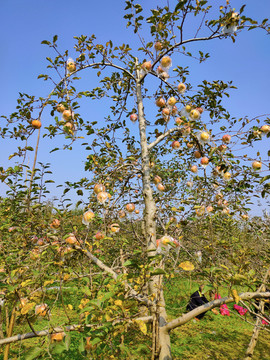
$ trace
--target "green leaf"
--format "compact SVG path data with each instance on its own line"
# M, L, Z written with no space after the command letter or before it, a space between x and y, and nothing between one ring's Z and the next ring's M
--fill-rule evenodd
M55 343L51 344L50 349L51 347L51 352L54 354L59 354L63 353L66 349L66 344L63 342L59 342L61 343Z
M79 342L78 352L79 351L81 353L85 351L85 347L84 340L82 337Z
M51 43L49 42L50 41L44 40L40 43L42 44L51 45Z
M58 151L60 149L58 148L54 148L54 149L49 152L51 153L55 151Z
M179 0L179 1L175 8L174 12L179 11L177 10L182 10L183 9L185 4L186 4L187 0Z
M27 352L25 356L25 360L32 360L37 358L43 351L44 350L39 347L36 347L32 349L28 352Z
M159 275L163 275L167 273L163 270L164 269L158 268L156 269L152 272L149 274L152 276Z
M123 265L124 266L129 266L133 265L133 262L131 260L127 260Z

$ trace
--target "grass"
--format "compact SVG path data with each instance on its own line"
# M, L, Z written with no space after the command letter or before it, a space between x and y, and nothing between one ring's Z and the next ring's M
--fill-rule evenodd
M172 353L174 359L203 360L209 359L214 360L242 360L252 335L253 327L254 320L248 313L245 317L241 317L233 308L233 304L229 304L230 316L216 315L210 311L199 322L195 319L173 331L171 335ZM168 312L169 320L184 313L190 294L198 289L198 284L185 280L178 279L174 280L167 283L166 302L168 305ZM260 333L258 342L254 352L253 360L270 360L270 333L263 329ZM221 289L221 295L227 295Z
M230 317L213 314L210 310L201 321L193 320L177 329L171 333L171 338L173 359L196 360L238 360L243 359L246 349L251 337L253 326L241 318L233 309L233 303L229 307L231 315ZM73 332L70 333L71 343L69 351L65 351L61 354L54 354L51 358L46 354L46 350L48 343L45 338L39 339L35 338L11 345L10 355L10 359L15 360L25 360L25 352L34 347L41 347L44 351L42 359L69 360L81 360L92 357L85 357L78 352L78 347L83 334ZM198 284L185 279L176 278L168 281L165 288L166 302L168 306L168 315L170 320L184 313L190 294L198 289ZM150 338L146 339L142 334L137 335L128 333L125 336L125 345L130 348L131 355L124 355L120 357L100 357L101 360L110 359L146 360L150 358L149 351L145 345ZM270 360L270 332L261 331L254 355L253 360ZM60 300L54 304L52 312L52 324L56 325L68 323L66 316L60 305ZM73 291L65 290L66 294L65 305L71 304L75 310L78 306L80 297L79 290ZM13 334L27 332L30 330L24 325L17 325ZM46 320L39 320L35 327L38 330L46 328L47 324ZM78 322L78 315L74 309L73 311L68 311L71 317L71 321ZM248 314L245 319L254 324L254 319ZM41 359L41 357L34 357L33 359ZM0 355L0 360L4 358Z

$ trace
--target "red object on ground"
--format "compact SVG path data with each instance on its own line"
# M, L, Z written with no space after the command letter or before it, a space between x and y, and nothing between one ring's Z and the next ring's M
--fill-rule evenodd
M247 309L240 306L236 304L234 304L234 309L237 310L240 315L243 316L247 313L248 310Z
M230 316L230 312L226 304L224 304L220 306L220 314L223 316ZM220 294L215 294L215 299L221 299L221 298Z

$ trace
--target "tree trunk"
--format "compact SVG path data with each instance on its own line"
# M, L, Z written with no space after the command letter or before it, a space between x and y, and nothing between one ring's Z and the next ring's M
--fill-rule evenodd
M150 160L147 140L146 127L146 122L144 113L143 100L141 91L141 87L139 70L137 70L136 93L140 135L142 170L143 194L145 207L144 212L144 216L146 243L147 252L149 257L156 255L156 205L153 197L153 193L151 185L150 164ZM151 314L156 321L153 322L153 340L152 359L160 359L167 360L171 359L170 352L170 341L169 334L162 331L162 327L166 325L167 319L164 297L163 298L162 276L158 275L159 276L152 276L148 285L149 294L154 300L157 306L153 306L150 310ZM138 67L138 63L136 60L136 64ZM163 357L161 358L161 353Z
M9 327L7 329L7 337L11 337L15 323L16 315L16 308L14 305L14 308L13 308L9 323ZM10 344L7 344L5 348L4 355L4 356L3 360L8 360L9 352L10 348Z
M258 315L257 317L256 322L254 327L251 339L247 349L246 352L244 360L250 360L252 357L258 340L260 328L261 328L261 319ZM259 291L265 291L266 289L265 284L267 281L268 277L270 274L270 268L267 270L262 283L259 289ZM264 312L264 301L261 300L259 303L259 312L263 314Z

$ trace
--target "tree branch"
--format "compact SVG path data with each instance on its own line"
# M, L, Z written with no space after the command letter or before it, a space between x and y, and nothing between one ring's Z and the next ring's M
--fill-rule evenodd
M153 62L152 67L152 68L160 61L162 57L171 52L176 48L180 46L191 42L200 41L206 41L221 37L222 36L224 35L220 34L215 35L211 34L209 37L193 38L182 41L179 42L173 45L164 52L158 56L156 60ZM145 74L140 78L139 83L142 83L147 74Z
M198 307L195 309L171 321L165 325L164 325L167 331L170 331L182 325L183 325L195 317L203 313L216 307L218 307L224 304L230 303L235 301L233 297L225 297L220 299L214 300L203 305ZM243 300L248 300L256 298L257 299L270 298L270 292L247 292L245 293L239 294L240 299Z
M20 334L0 340L0 345L10 344L11 343L37 337L41 337L48 336L48 335L62 332L81 331L85 328L90 328L95 326L97 325L91 324L75 324L77 325L72 325L60 327L56 327L50 330L43 330L35 332L31 332L23 334ZM142 321L146 323L148 323L152 321L152 316L144 316L146 317L142 317L126 320L127 319L121 320L117 320L112 323L115 324L121 322L126 321L130 323L134 323L137 321Z
M116 280L118 279L119 275L106 265L100 260L92 254L92 253L85 249L83 249L79 246L75 246L76 249L79 250L101 269L108 273L108 274L112 275L113 279ZM129 289L129 296L143 303L148 306L152 306L153 302L148 299L134 290L135 289L132 289L130 285L128 285Z
M148 146L148 151L150 150L165 138L170 134L178 130L180 130L180 127L174 127L176 128L172 128L167 131L163 134L161 135L154 141L150 144Z

